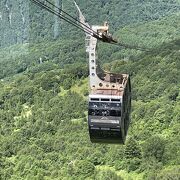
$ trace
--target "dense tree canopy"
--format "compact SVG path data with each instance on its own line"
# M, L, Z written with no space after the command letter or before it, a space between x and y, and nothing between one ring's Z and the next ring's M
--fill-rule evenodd
M180 123L180 36L179 27L180 23L179 2L174 0L128 1L108 1L104 0L96 1L77 0L89 22L95 24L103 22L105 19L109 19L115 33L119 40L128 44L145 47L146 51L142 51L109 45L100 43L98 51L99 60L106 70L121 73L129 73L132 80L133 105L131 116L132 120L125 145L92 144L88 138L87 118L88 68L84 45L84 39L79 31L64 22L60 22L61 28L56 24L56 37L54 35L54 17L32 5L29 12L31 15L30 38L28 43L22 39L21 32L17 28L17 24L12 25L15 35L7 37L11 32L9 25L0 30L0 40L3 36L4 46L15 44L0 49L0 179L96 179L104 180L113 179L118 180L125 179L179 179L180 163L180 137L179 133ZM75 16L76 10L73 4L68 1L62 1L64 4L63 8ZM0 21L2 12L6 12L6 5L13 3L15 11L18 7L14 1L2 1L0 8ZM11 41L16 35L16 31L20 33L18 42ZM22 11L27 6L20 1ZM5 37L3 35L4 30L8 30ZM5 24L4 18L0 25ZM19 11L14 15L19 17ZM57 30L61 31L57 36ZM23 27L20 22L19 27Z

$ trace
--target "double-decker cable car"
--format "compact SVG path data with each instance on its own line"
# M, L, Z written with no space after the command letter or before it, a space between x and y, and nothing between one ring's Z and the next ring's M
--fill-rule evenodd
M96 50L97 44L97 38L86 34L86 50L89 54L89 61L90 83L89 105L88 110L88 123L90 138L91 142L98 143L111 143L124 144L126 137L130 121L131 99L131 89L130 78L128 74L119 74L109 73L102 70L97 62L97 54ZM92 30L100 35L104 34L106 36L105 41L109 37L111 38L106 42L111 41L112 37L108 35L108 26L106 22L103 26L92 26Z
M124 144L130 121L131 99L131 90L130 79L128 74L116 74L103 71L100 67L97 62L97 55L96 51L97 47L97 40L108 43L118 45L117 42L108 31L110 27L106 21L103 26L90 26L85 20L83 15L75 1L74 2L79 12L79 21L66 12L60 8L54 5L51 1L47 0L30 0L35 4L62 19L71 24L79 29L84 31L86 35L86 50L89 54L89 61L90 83L89 105L88 110L88 123L90 138L91 142L106 143L115 143ZM123 44L119 44L119 46L123 46L129 48L135 48Z
M121 82L117 82L119 85L119 90L112 86L111 85L112 89L108 89L104 88L104 89L98 87L97 90L93 91L89 96L88 122L90 138L91 142L98 143L115 143L124 144L128 129L130 121L131 98L131 92L130 79L128 75L124 74Z

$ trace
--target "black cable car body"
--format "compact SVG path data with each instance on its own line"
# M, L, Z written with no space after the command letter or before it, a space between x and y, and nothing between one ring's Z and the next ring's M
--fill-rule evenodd
M131 100L131 90L130 77L127 82L126 88L125 88L120 97L115 99L114 99L112 95L111 98L90 98L89 100L88 119L88 123L90 138L91 142L96 143L107 143L124 144L130 122Z

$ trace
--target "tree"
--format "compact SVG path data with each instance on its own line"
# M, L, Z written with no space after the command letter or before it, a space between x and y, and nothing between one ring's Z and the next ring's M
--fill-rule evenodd
M73 173L76 177L81 177L79 178L84 179L93 175L94 173L95 168L93 164L89 161L85 160L77 160L73 165L72 171Z
M124 153L126 159L137 158L141 158L141 150L140 146L139 146L137 141L132 137L127 140L125 148Z
M146 159L153 158L153 157L157 159L158 161L162 161L163 153L164 155L165 146L165 142L163 138L159 136L155 135L156 136L153 136L148 139L147 140L144 144L143 147L143 157Z
M123 178L122 178L116 174L116 172L109 169L104 169L106 170L97 170L97 171L95 175L95 180L123 180Z
M156 179L157 180L168 180L172 179L175 180L179 180L180 178L180 168L178 167L172 167L174 168L166 169L162 170L161 172L157 174Z

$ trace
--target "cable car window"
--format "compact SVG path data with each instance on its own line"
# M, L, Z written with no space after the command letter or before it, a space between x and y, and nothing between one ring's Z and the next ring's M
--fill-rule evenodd
M89 109L88 114L89 115L95 116L99 116L99 110L95 109Z
M98 109L100 110L94 109L90 109L89 108L88 115L95 116L105 116L103 117L108 116L115 116L118 117L116 116L120 117L121 115L121 111L119 110L110 110Z
M120 102L120 99L111 99L112 102Z
M100 102L89 102L89 108L92 109L104 109L115 110L119 110L121 107L121 103L114 103Z
M100 106L100 102L90 102L89 104L89 108L99 108Z
M110 99L101 99L101 101L110 101Z
M101 108L104 109L109 109L111 107L111 103L101 103Z
M111 103L111 106L115 108L120 108L121 107L121 103Z
M99 99L97 98L91 98L92 101L99 101Z
M110 116L121 116L121 111L113 110L110 111Z

